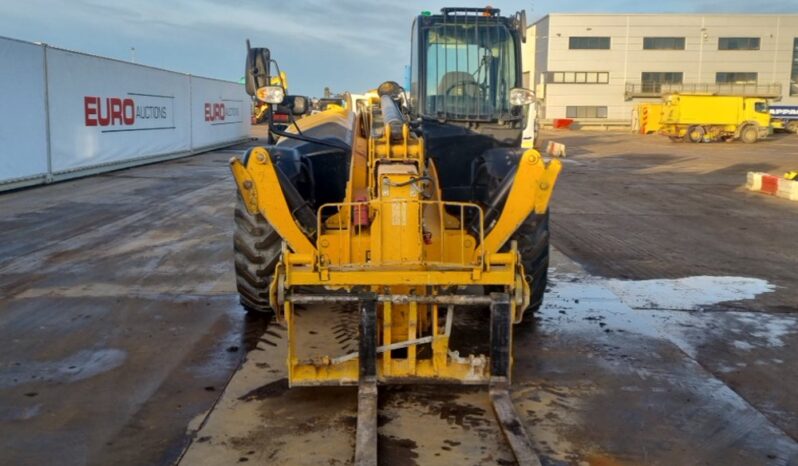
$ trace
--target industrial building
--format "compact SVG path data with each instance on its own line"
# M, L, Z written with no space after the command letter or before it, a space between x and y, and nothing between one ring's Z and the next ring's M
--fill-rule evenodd
M572 118L584 125L630 125L637 103L658 101L664 93L676 91L765 96L784 105L798 105L798 14L564 14L547 15L529 27L523 53L525 87L534 89L542 102L542 119Z

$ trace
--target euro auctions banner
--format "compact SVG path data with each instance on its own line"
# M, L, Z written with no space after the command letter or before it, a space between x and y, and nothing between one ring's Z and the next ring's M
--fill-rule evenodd
M44 57L42 48L37 45L10 39L0 38L0 114L0 183L45 176L47 172L47 148L44 83Z
M191 76L192 114L192 144L194 149L206 147L222 143L240 140L250 134L251 116L250 98L245 92L242 85L235 83Z
M242 141L250 135L250 100L241 84L187 75L17 40L0 37L0 108L6 111L0 112L0 191L188 155Z
M185 75L59 49L48 49L47 54L52 170L57 173L167 154L191 151L191 132L189 86L189 77Z

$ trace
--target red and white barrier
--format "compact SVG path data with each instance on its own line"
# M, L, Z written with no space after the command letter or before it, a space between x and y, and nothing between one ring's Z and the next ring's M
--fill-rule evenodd
M780 179L778 186L778 190L776 194L779 197L795 201L798 201L798 181L792 180Z
M766 173L758 172L748 172L747 177L746 188L751 191L772 195L791 200L798 201L798 181L790 180Z
M555 157L559 157L564 158L566 157L566 147L564 144L550 141L548 142L546 151L548 155Z

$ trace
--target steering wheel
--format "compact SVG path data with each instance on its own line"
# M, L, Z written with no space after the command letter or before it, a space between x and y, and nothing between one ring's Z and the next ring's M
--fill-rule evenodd
M465 96L469 94L465 91L467 86L472 86L476 88L477 92L474 97L482 98L483 89L482 85L478 84L477 82L466 80L462 80L452 84L446 89L445 94L447 97L451 94L454 89L458 88L462 88L462 95Z

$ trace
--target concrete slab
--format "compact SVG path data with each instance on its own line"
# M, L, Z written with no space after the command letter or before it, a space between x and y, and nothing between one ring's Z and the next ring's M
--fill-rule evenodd
M794 203L747 192L742 188L747 170L779 172L794 168L798 148L793 135L758 144L673 144L663 138L615 133L544 132L543 137L567 143L569 155L552 203L552 242L567 257L555 256L551 290L535 326L516 334L515 398L546 464L796 464L795 442L798 437L798 367L795 363L798 260L794 250L798 224ZM245 147L0 195L0 464L169 464L178 458L188 438L194 438L182 464L224 464L246 460L262 464L349 463L353 451L356 399L354 389L286 389L282 329L257 318L245 317L236 300L232 271L233 188L226 161ZM490 412L486 389L420 386L381 389L380 452L387 464L502 464L512 460ZM484 351L486 314L478 311L459 314L455 344ZM335 318L346 321L347 309L340 309ZM353 346L351 338L332 347ZM247 361L235 372L244 353Z
M634 288L651 289L652 283L610 280L591 276L561 254L554 254L551 291L533 326L517 327L514 375L514 398L544 464L790 464L798 459L798 442L766 416L696 361L696 348L735 341L738 347L777 351L798 342L798 316L770 316L751 312L715 313L687 308L683 294L686 282L710 295L720 293L723 298L755 298L772 290L765 284L738 278L734 281L697 279L661 284L657 308L640 307ZM257 464L350 464L354 451L356 388L287 388L284 331L276 324L234 377L216 408L204 419L181 463L187 465L227 464L236 461L251 461ZM385 465L512 464L512 457L492 416L486 387L403 386L380 388L380 459ZM454 333L467 328L471 339L487 341L487 313L479 309L458 312ZM321 326L326 319L324 309L306 309L302 314L307 326L313 325L314 311ZM796 423L798 412L779 408L775 409L786 423ZM784 361L758 360L775 372ZM798 391L788 386L786 397L798 396Z
M242 335L248 327L237 301L232 272L232 213L234 186L227 175L226 161L235 152L225 151L0 195L0 376L0 464L168 464L178 456L185 441L185 424L213 404L243 354Z

